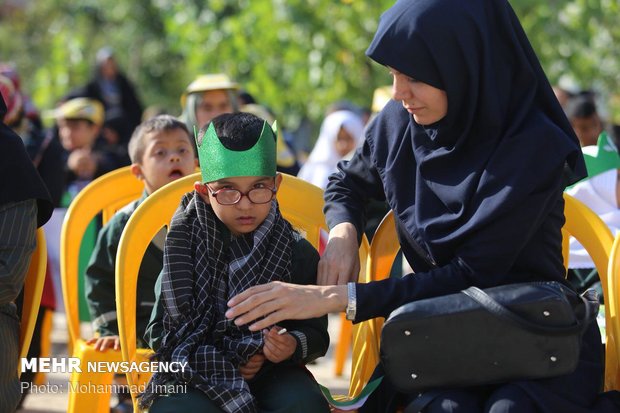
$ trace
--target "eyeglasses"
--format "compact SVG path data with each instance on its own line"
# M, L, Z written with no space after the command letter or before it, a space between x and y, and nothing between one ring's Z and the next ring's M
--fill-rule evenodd
M277 191L277 187L269 188L254 188L244 193L236 189L224 188L215 191L205 184L209 190L211 195L213 196L220 205L234 205L241 201L242 197L246 196L252 204L265 204L270 202L273 198Z

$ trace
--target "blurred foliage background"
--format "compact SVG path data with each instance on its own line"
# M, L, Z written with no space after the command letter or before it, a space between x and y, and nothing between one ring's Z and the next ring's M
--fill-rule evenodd
M92 76L96 50L105 45L113 47L122 69L134 83L145 105L161 105L173 114L180 114L179 97L187 84L199 73L226 72L262 103L268 105L284 124L294 128L305 115L315 123L319 122L326 107L335 101L345 99L369 108L374 87L390 83L387 71L363 56L374 32L380 15L394 0L91 0L0 0L0 60L15 62L22 75L22 86L33 98L39 108L50 108L68 91L83 84ZM620 0L512 0L511 4L517 13L552 83L563 81L582 89L595 89L608 106L608 112L620 123L620 100L618 96L620 80Z

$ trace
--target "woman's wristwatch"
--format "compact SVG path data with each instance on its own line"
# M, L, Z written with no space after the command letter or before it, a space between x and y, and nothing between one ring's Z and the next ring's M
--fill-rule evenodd
M346 319L351 321L355 320L357 303L356 298L356 284L353 282L347 282L347 290L348 300L346 310Z

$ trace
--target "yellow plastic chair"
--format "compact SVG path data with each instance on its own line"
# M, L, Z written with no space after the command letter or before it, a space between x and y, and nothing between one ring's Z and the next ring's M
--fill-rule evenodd
M611 249L608 269L607 286L608 293L605 298L606 332L606 348L612 347L615 352L615 358L609 356L611 351L606 351L605 384L606 390L620 390L620 330L620 234L617 234Z
M384 322L384 318L376 318L359 323L354 326L353 352L349 396L356 396L360 394L379 361L379 355L380 333ZM367 269L363 282L377 281L388 278L395 258L401 248L396 235L395 223L393 213L389 211L378 226L372 239L367 261Z
M594 212L581 202L568 194L564 194L566 223L562 230L563 234L563 257L566 268L568 262L569 250L568 246L570 236L576 238L586 250L592 259L598 272L602 286L605 304L606 334L605 357L605 380L604 385L606 390L620 389L620 373L618 369L618 330L614 324L613 318L617 308L612 291L612 285L609 281L612 275L608 270L610 266L610 257L613 241L613 235L607 226Z
M347 320L345 313L340 313L340 326L341 326L338 340L334 352L334 374L337 376L342 376L346 360L352 345L353 338L355 334L355 328L350 320ZM366 269L368 253L370 248L367 239L364 234L359 252L360 264L360 271L358 279L363 281L365 278L367 270Z
M45 236L43 228L38 228L36 236L36 248L32 255L25 281L20 326L20 337L19 341L20 349L20 358L26 358L28 353L38 314L45 278L47 263L47 253ZM21 370L18 365L18 374L21 375Z
M85 231L92 219L101 212L103 223L107 222L117 210L140 197L145 187L130 171L130 167L123 167L97 178L80 191L68 208L61 230L60 251L60 271L64 304L69 335L69 353L81 360L82 372L71 372L70 385L74 388L80 385L98 386L112 383L113 372L87 372L87 362L109 361L121 361L121 355L119 351L108 350L104 352L95 351L92 346L86 344L80 330L78 284L78 266L80 246ZM110 394L93 391L76 392L69 391L68 413L95 412L109 413Z
M153 236L164 226L168 225L184 194L193 190L193 183L200 180L200 174L196 173L169 184L150 195L135 211L127 223L120 240L116 264L116 293L122 354L125 361L138 363L149 355L149 350L136 349L136 331L135 327L137 275L142 257ZM284 174L282 183L277 194L277 198L283 215L317 250L322 232L327 230L322 210L323 196L321 189L295 177ZM135 390L140 388L149 378L149 374L131 372L126 375L134 403L134 411L138 412ZM366 261L368 246L366 238L360 253Z
M606 309L607 338L606 352L605 389L617 389L619 382L618 364L617 333L617 319L612 319L617 313L617 302L610 298L608 282L608 265L613 238L609 229L599 217L585 205L568 194L564 194L566 223L562 229L563 238L562 249L565 266L568 261L568 247L569 237L573 236L581 243L591 256L599 273L603 287L605 303L611 303L612 309ZM366 384L379 360L379 341L383 320L360 323L355 336L352 371L349 396L357 396ZM369 280L378 280L386 277L399 249L392 211L390 211L379 226L372 242L368 262Z

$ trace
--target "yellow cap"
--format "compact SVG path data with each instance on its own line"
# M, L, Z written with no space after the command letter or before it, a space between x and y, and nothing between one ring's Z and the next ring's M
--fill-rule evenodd
M231 80L226 74L218 73L216 74L206 74L198 76L196 79L189 84L181 97L181 103L182 107L185 107L186 99L187 95L191 93L201 92L213 90L235 90L239 89L239 85Z
M64 103L54 111L54 117L57 119L81 119L88 120L99 126L103 125L104 119L104 106L99 101L88 98L74 98Z
M391 86L381 86L383 87L376 88L373 95L372 108L372 113L376 113L380 112L383 108L389 101L391 98Z

